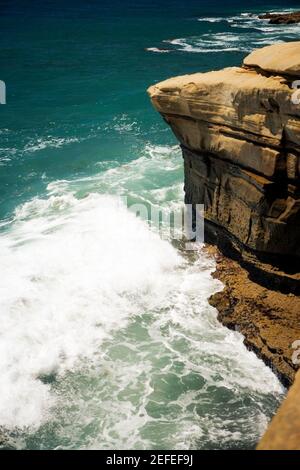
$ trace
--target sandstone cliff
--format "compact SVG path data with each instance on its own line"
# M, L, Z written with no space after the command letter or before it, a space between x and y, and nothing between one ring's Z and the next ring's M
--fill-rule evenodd
M256 51L245 58L243 66L205 73L199 73L172 78L150 87L148 91L153 104L173 130L182 146L185 170L185 203L205 205L206 241L215 243L225 255L229 255L234 261L224 258L218 264L217 276L222 279L226 287L210 301L219 309L219 319L230 327L240 329L245 336L245 343L253 349L275 370L286 385L292 383L297 367L292 361L291 343L300 338L299 306L300 272L300 106L295 95L295 80L300 77L300 42L273 45Z
M289 265L300 256L300 187L299 183L300 153L300 106L293 103L291 83L300 72L300 42L261 49L251 54L244 60L244 67L234 67L219 71L172 78L150 88L149 92L154 106L163 116L182 144L185 163L186 203L204 203L206 219L227 231L234 241L241 245L240 250L248 249L263 260L285 262L289 258ZM281 71L285 76L278 75Z

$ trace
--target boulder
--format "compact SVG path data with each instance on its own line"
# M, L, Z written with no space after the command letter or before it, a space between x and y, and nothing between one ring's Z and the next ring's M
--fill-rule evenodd
M295 42L280 43L265 47L254 51L244 59L244 65L252 67L257 67L262 70L273 74L286 75L300 78L300 41Z

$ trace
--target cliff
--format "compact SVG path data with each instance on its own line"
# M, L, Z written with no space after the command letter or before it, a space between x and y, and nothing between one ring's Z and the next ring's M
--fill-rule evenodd
M299 404L300 388L300 371L296 377L295 382L291 388L285 400L274 417L270 425L257 448L259 450L300 450L300 408Z
M212 297L211 302L219 311L219 319L226 325L240 330L245 335L245 343L270 365L286 386L293 382L297 368L292 359L292 343L300 338L299 306L300 275L300 106L295 81L300 75L300 42L292 42L265 47L255 51L246 57L242 66L204 73L199 73L172 78L150 87L148 91L154 106L171 128L182 145L185 173L185 202L191 204L205 204L205 240L216 245L220 251L215 252L217 263L216 276L222 280L225 286L224 291Z

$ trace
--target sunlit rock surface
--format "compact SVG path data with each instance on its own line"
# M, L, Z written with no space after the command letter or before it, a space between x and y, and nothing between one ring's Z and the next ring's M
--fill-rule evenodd
M182 145L185 167L185 181L186 203L204 203L206 220L225 231L241 253L249 250L265 262L274 265L284 263L291 265L300 254L300 187L299 183L300 151L300 105L295 104L292 98L295 91L292 87L293 75L299 72L300 42L273 46L256 51L244 60L245 67L234 67L206 73L199 73L172 78L150 87L149 92L154 107L162 114ZM261 71L273 69L283 73L271 75ZM291 73L290 80L285 74ZM276 59L282 55L281 62Z

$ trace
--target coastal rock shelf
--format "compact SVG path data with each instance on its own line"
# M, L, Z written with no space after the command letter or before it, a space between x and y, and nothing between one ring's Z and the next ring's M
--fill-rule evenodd
M204 204L206 241L216 245L217 270L215 276L222 280L226 288L213 296L209 301L219 310L219 318L226 326L242 331L247 346L254 351L274 370L285 385L289 385L293 382L298 366L292 362L292 343L300 337L299 307L300 273L300 108L296 79L300 77L300 42L290 42L266 47L255 51L245 58L243 65L222 70L175 77L151 86L148 91L154 106L171 128L181 144L185 171L185 202L191 204Z
M298 10L297 12L285 13L279 13L281 14L275 13L269 13L261 15L259 15L259 18L264 20L268 20L270 24L282 24L284 25L300 23L300 13Z
M300 42L272 46L256 51L246 58L243 66L205 73L199 73L172 78L153 86L148 89L154 107L160 112L181 143L185 165L185 203L204 204L207 232L214 233L217 239L224 238L248 261L265 272L271 272L278 285L288 285L287 289L297 290L299 278L297 271L300 255L300 108L292 99L295 90L292 86L296 75L300 76ZM218 236L221 229L223 236Z

